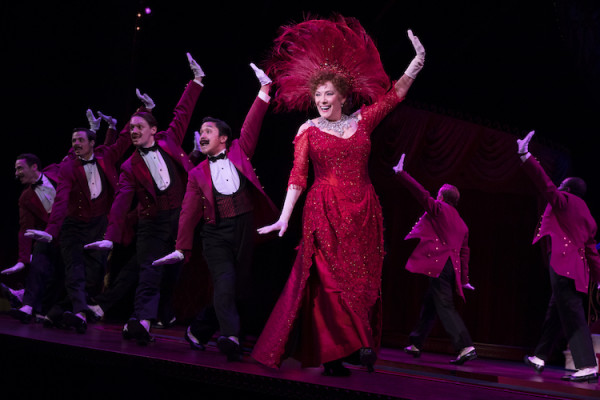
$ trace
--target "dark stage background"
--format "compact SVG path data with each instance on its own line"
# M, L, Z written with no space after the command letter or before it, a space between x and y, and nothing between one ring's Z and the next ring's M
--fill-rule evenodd
M426 64L403 104L384 121L374 134L371 173L385 211L388 256L384 266L384 345L401 347L416 318L425 282L402 269L413 245L402 240L422 212L406 191L389 176L401 153L407 152L406 169L433 193L444 182L454 183L463 191L459 210L471 229L471 280L477 291L467 294L467 305L458 305L476 342L490 345L489 355L508 357L507 349L528 349L536 343L549 293L541 247L529 245L542 205L519 170L515 140L534 128L536 132L531 148L557 183L567 175L581 175L589 184L588 202L594 217L600 214L597 149L600 78L600 6L594 1L538 0L524 1L378 1L357 4L347 1L303 2L259 1L234 4L230 2L134 1L67 1L57 2L3 2L0 6L0 51L4 73L1 86L4 139L0 170L4 172L2 206L4 213L0 233L0 267L5 268L16 262L17 200L22 187L13 179L14 157L23 152L37 153L45 163L58 162L69 149L71 129L88 124L84 114L88 107L116 117L121 126L138 104L134 88L149 94L156 102L155 114L162 129L168 124L172 111L187 81L192 78L185 54L188 50L206 72L205 84L184 148L191 150L193 134L203 116L210 115L226 120L238 131L259 86L248 62L262 63L280 25L301 21L306 14L329 16L333 11L358 18L377 43L385 68L394 80L401 75L414 55L405 31L412 28L427 49ZM264 185L276 204L282 204L292 159L292 140L298 126L312 114L269 114L266 118L254 162ZM265 317L289 271L300 227L300 210L298 206L288 237L263 244L257 250L257 272ZM187 266L178 301L181 319L189 317L208 296L207 272L200 267ZM439 350L448 350L442 330L432 336L441 338ZM152 14L135 17L146 5L152 9ZM14 285L22 276L0 279Z

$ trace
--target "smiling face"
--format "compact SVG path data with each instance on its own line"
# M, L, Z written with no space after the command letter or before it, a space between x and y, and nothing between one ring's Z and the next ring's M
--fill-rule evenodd
M133 116L130 121L130 132L132 143L135 147L140 148L144 148L152 146L154 143L154 136L158 130L156 126L151 127L149 123L143 117L137 116Z
M34 164L30 167L25 159L17 159L15 163L15 176L23 185L35 183L39 177L39 173L37 164Z
M214 122L204 122L201 127L200 132L200 151L204 154L208 156L213 156L219 154L222 150L226 149L226 145L228 136L223 135L219 135L219 130Z
M328 81L317 87L314 93L315 104L321 117L323 117L331 121L336 121L340 119L342 114L342 107L346 99L346 98L341 95L331 81Z
M75 155L86 160L90 158L93 153L94 146L95 142L94 140L89 141L87 132L83 131L77 131L72 134L72 147L74 151Z

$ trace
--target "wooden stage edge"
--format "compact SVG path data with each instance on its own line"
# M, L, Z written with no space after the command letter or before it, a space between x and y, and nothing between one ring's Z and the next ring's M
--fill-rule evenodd
M58 395L64 398L131 398L186 397L255 399L431 399L600 399L599 383L571 383L559 379L567 371L557 367L547 367L541 375L522 363L481 357L462 366L449 365L450 355L424 352L420 358L413 358L396 349L382 348L374 373L369 374L364 368L349 366L353 374L346 378L321 376L321 368L301 368L295 360L286 360L279 370L264 367L245 354L243 362L227 362L211 341L206 351L192 351L183 338L184 326L153 331L156 341L144 347L121 338L121 325L102 322L89 325L85 334L43 327L35 323L24 325L4 314L0 314L0 331L2 370L0 377L0 393L28 398L40 395Z

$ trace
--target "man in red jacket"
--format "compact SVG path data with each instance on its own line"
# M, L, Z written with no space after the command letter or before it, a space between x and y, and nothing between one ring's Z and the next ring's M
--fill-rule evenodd
M145 345L153 340L150 331L151 324L158 319L159 302L165 298L170 299L181 267L181 262L175 268L165 269L152 266L152 261L164 254L169 252L175 242L180 211L189 171L193 168L193 164L181 146L197 101L203 87L202 80L205 74L188 52L188 60L195 79L188 83L174 111L174 116L168 128L164 131L158 131L157 120L148 112L136 112L130 119L130 136L136 150L122 165L119 180L119 189L109 215L109 222L103 239L84 246L91 251L106 251L112 249L114 242L123 243L125 236L125 228L124 223L133 204L137 203L136 253L140 271L135 297L134 311L131 318L124 327L123 336L127 339L135 339L139 345Z
M422 345L434 326L436 313L442 323L444 328L451 338L458 357L450 362L457 365L476 358L477 356L471 337L462 319L454 307L453 297L454 287L464 301L463 289L475 289L469 284L468 271L469 254L468 239L468 229L456 209L459 198L458 188L445 183L440 189L436 199L432 198L428 192L403 169L404 153L394 170L401 183L405 185L426 211L405 239L419 239L419 243L409 258L406 268L410 272L422 274L429 277L430 285L425 297L417 327L410 335L411 345L403 350L415 357L420 356Z
M550 355L557 337L562 331L567 339L577 371L571 375L565 375L562 379L578 382L596 381L598 377L598 367L590 332L585 315L583 299L588 292L590 277L593 282L600 282L600 257L596 248L595 238L597 226L585 202L582 198L586 190L585 182L581 178L572 177L566 178L557 188L534 157L528 152L528 145L535 132L531 131L524 139L517 140L519 157L523 163L522 168L548 203L537 229L533 244L545 236L549 236L551 242L549 248L549 270L552 293L542 330L542 334L533 356L525 356L525 363L532 366L536 371L541 372Z
M261 89L245 119L239 139L233 140L231 129L224 121L208 117L204 119L200 131L199 143L200 151L208 157L196 166L190 173L180 219L175 251L156 261L154 265L170 264L184 259L184 254L192 251L194 231L197 225L202 222L200 233L202 239L203 253L211 275L214 289L213 304L202 311L186 331L185 337L192 349L201 350L217 329L221 332L217 342L219 350L225 354L230 361L240 360L242 354L240 345L241 319L244 315L242 307L248 308L251 297L250 274L253 244L255 237L255 218L269 221L279 213L264 191L250 162L258 140L263 118L268 108L271 81L262 70L251 64L261 84Z
M43 310L42 301L46 287L52 277L58 278L54 273L55 271L60 273L58 264L60 260L59 248L53 243L34 242L24 234L29 229L45 229L56 194L56 187L58 179L59 164L51 164L42 170L40 160L36 155L29 153L18 155L15 164L15 176L25 186L18 200L19 214L18 251L18 262L12 267L2 271L3 276L14 273L25 268L26 264L30 266L25 283L25 289L22 299L22 304L13 305L10 314L24 323L29 323L34 313L41 316L47 311L48 303ZM55 300L47 298L50 306ZM7 288L11 294L13 290Z
M75 128L72 133L72 154L66 157L60 165L59 182L48 223L44 230L28 229L24 235L39 241L49 243L58 238L62 258L65 265L65 286L72 310L64 311L61 316L67 326L73 327L80 333L87 331L87 297L99 293L102 287L107 257L106 252L84 252L83 246L91 241L101 239L107 225L107 216L117 188L118 164L131 144L131 140L126 129L121 132L118 138L113 144L96 146L96 131L85 128ZM51 321L57 324L58 315Z

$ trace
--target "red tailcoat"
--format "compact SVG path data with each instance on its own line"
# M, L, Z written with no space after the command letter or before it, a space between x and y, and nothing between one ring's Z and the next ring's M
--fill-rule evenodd
M137 202L137 212L139 218L149 218L157 213L157 196L153 179L147 166L138 151L134 151L132 155L121 165L121 174L119 178L119 189L110 211L108 227L104 239L120 243L124 242L124 227L127 215L135 198ZM186 172L183 182L187 181L187 172L193 168L193 164L181 146L198 98L203 87L190 80L174 111L174 117L167 130L156 133L155 140L162 150L168 154L174 162Z
M258 227L268 223L277 218L278 210L264 191L252 166L250 160L254 153L261 127L263 118L268 108L268 104L257 97L252 106L244 122L239 139L233 141L227 152L227 158L232 162L239 172L247 178L251 187ZM213 190L209 161L205 159L189 172L188 183L180 217L176 248L180 250L192 250L194 229L201 219L206 223L216 224L216 207Z
M442 271L448 259L452 262L455 273L456 289L459 295L464 299L462 286L468 283L468 265L470 251L468 245L468 228L454 207L442 201L436 200L430 196L430 193L426 190L405 171L401 171L397 176L424 208L426 212L422 215L405 239L419 239L419 243L412 253L407 262L406 269L411 272L423 274L432 277L438 277Z
M600 257L596 248L595 235L597 230L597 226L584 200L577 196L564 191L559 191L534 157L530 156L523 164L524 171L529 176L548 203L535 234L533 243L537 242L544 236L548 235L551 240L551 250L550 265L558 275L564 276L574 280L577 291L587 293L590 274L595 282L600 282Z
M23 236L27 229L45 230L48 221L49 215L39 198L32 187L29 184L22 192L18 201L19 213L19 221L20 225L18 235L18 242L19 248L18 261L26 264L30 262L33 239ZM57 164L52 164L43 169L43 174L56 186L58 179L60 166Z

